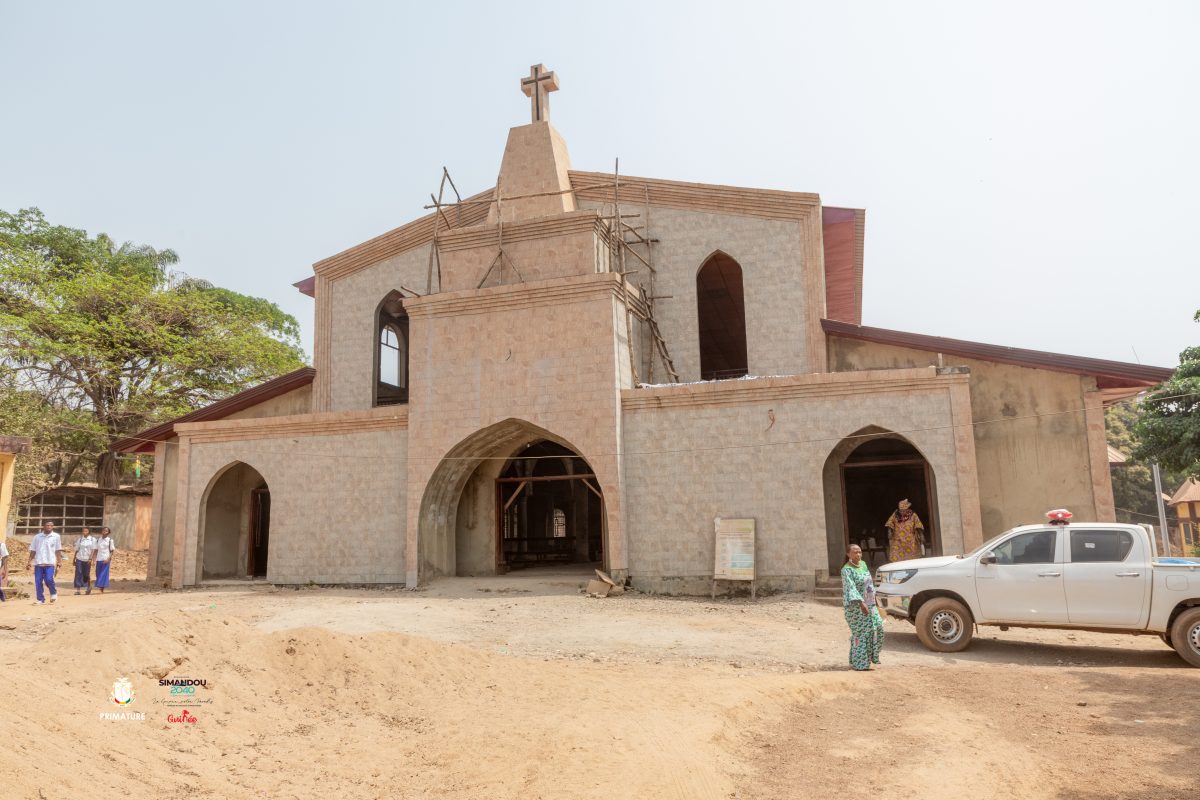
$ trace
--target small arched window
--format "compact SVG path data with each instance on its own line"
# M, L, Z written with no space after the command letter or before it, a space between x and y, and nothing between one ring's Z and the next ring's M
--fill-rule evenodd
M375 388L373 406L381 406L407 403L409 386L408 365L408 317L404 310L401 294L392 291L378 307L376 318L376 346L374 378Z
M564 538L567 536L566 523L566 515L562 509L554 508L552 518L552 538Z
M748 364L742 269L736 261L725 253L718 251L708 258L697 274L697 303L701 380L716 380L742 377L748 373Z

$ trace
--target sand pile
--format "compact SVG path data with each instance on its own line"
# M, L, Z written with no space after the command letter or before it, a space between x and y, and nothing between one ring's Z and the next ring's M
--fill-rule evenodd
M141 617L136 632L128 627L134 612L117 610L104 617L35 617L5 642L4 695L20 699L19 712L0 717L0 782L7 797L108 797L360 797L728 797L740 770L738 724L806 698L842 691L846 678L832 674L802 690L782 688L782 676L750 682L733 675L700 669L550 662L438 643L394 633L344 635L313 627L266 633L213 603L183 608L171 616ZM159 679L204 680L191 697L173 697ZM112 701L113 683L128 676L135 699L125 707ZM144 713L145 720L100 719L101 713ZM59 762L86 763L89 752L94 769L64 770Z

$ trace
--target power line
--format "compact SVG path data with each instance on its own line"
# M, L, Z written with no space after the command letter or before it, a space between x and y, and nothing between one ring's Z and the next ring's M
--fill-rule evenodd
M590 458L600 458L663 455L753 449L784 446L794 446L860 439L879 438L887 434L907 434L995 424L1005 422L1015 422L1074 414L1086 413L1087 409L1079 408L1053 412L978 420L967 423L940 425L908 429L886 430L881 433L855 434L804 439L704 447L691 447L636 451L618 451L610 453L592 454ZM405 459L438 463L445 461L467 461L477 463L487 461L507 461L517 458L531 460L573 458L587 459L583 455L571 456L471 456L409 457ZM291 457L337 458L394 462L396 457L337 453L259 450L259 454ZM123 439L148 443L178 446L179 442L167 442L135 436L128 436ZM1200 397L1200 392L1190 392L1155 399L1164 400ZM94 430L59 424L48 426L68 430Z

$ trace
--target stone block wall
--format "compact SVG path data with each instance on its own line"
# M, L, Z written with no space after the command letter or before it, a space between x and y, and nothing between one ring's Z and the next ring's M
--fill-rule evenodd
M860 373L858 380L842 380L843 376L817 375L790 378L719 382L623 392L623 435L630 575L635 585L648 590L691 593L707 590L714 565L714 518L751 517L757 520L757 572L764 587L795 589L810 586L816 575L827 571L826 506L823 468L831 452L844 438L869 425L901 432L929 461L936 477L939 516L945 552L956 552L979 536L972 454L963 453L954 431L955 390L967 376L938 376L931 370Z
M480 462L472 459L504 457L520 444L547 437L576 451L588 461L604 494L607 513L606 555L610 569L624 569L619 451L619 387L630 371L626 327L623 323L625 287L618 275L608 273L430 296L408 301L412 347L411 363L409 490L409 583L439 574L456 574L456 543L452 540L460 491Z
M719 250L731 256L742 267L745 306L748 365L750 375L791 375L815 371L806 353L805 319L820 312L819 307L812 307L806 295L801 225L797 220L763 218L652 206L650 231L659 243L654 245L655 295L670 297L655 302L655 316L682 381L695 381L700 379L699 332L697 312L696 275L710 255ZM642 270L630 279L635 283L645 283L645 268L635 260L629 260L629 268ZM621 212L643 212L642 207L632 204ZM656 368L658 382L667 382L664 373ZM599 209L600 203L588 202L583 205Z
M271 493L271 517L267 580L275 584L334 583L365 584L396 584L404 582L407 433L401 417L386 424L365 424L360 432L326 419L323 431L277 428L276 434L263 430L244 439L228 439L248 432L225 423L199 423L181 438L181 475L188 489L178 500L173 569L175 585L194 585L199 577L196 563L201 553L202 511L207 490L227 467L238 462L252 466L264 478ZM338 417L334 414L281 419L288 420Z
M327 383L331 401L328 409L313 408L317 411L365 410L372 407L372 399L375 357L378 346L375 329L377 308L389 292L400 289L402 285L418 292L424 292L428 273L429 245L422 245L330 282L329 287L333 324L328 328L329 376Z

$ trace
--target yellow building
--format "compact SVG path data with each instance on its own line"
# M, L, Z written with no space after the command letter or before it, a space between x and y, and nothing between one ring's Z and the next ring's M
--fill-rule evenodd
M10 512L16 454L27 452L32 441L26 437L0 437L0 542L5 540L7 533L7 524Z
M1179 540L1185 548L1200 548L1200 481L1189 477L1166 503L1176 512L1179 521L1178 526ZM1184 555L1191 555L1190 551Z

